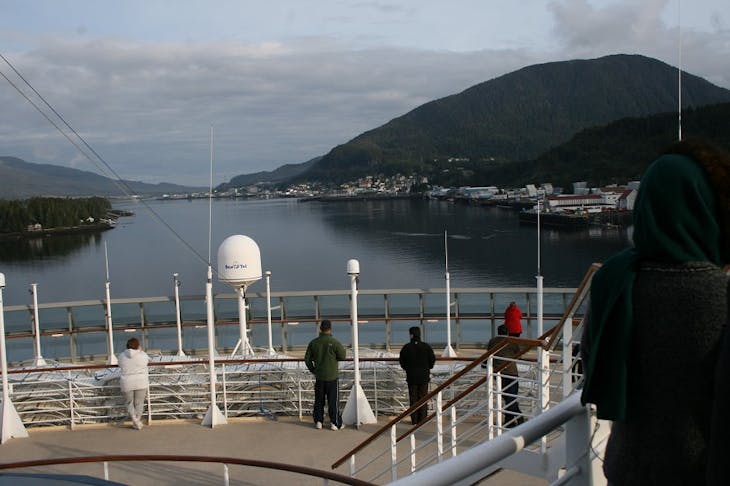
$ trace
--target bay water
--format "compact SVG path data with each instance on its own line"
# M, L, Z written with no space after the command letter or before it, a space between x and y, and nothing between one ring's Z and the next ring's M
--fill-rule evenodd
M538 262L538 234L536 226L520 224L516 212L499 208L470 206L434 200L397 200L333 202L300 202L295 199L214 199L211 212L208 200L114 202L116 208L134 211L134 216L120 218L117 228L97 234L60 236L0 244L0 271L6 276L5 305L28 304L30 283L37 283L39 298L46 302L103 298L106 278L105 248L113 298L172 295L172 273L180 273L181 293L203 294L208 256L209 216L212 212L211 260L215 270L218 247L227 236L241 233L256 241L261 251L262 269L272 271L271 291L349 289L346 265L348 258L360 260L360 289L444 287L445 257L444 231L448 234L448 262L452 287L534 286ZM600 262L630 244L630 228L542 229L540 233L540 265L546 287L576 287L592 262ZM214 292L226 292L228 287L214 280ZM252 285L251 291L264 291L263 281Z
M30 283L37 283L39 303L105 299L106 253L112 298L173 296L173 273L179 273L181 295L204 295L209 247L209 218L212 214L210 257L215 270L218 246L229 235L242 234L254 239L261 249L262 270L271 272L271 291L347 290L351 287L345 264L354 257L360 261L359 289L445 288L445 231L448 235L448 266L452 287L535 287L538 262L538 227L519 223L517 212L493 207L479 207L432 200L391 200L338 202L300 201L293 199L222 199L212 201L200 199L167 201L117 201L113 207L134 212L134 216L120 218L116 228L97 234L56 236L27 241L0 243L0 272L5 273L4 306L31 304ZM601 262L630 244L630 228L604 228L558 229L540 228L540 267L545 287L576 287L592 262ZM214 293L232 293L231 289L214 279ZM265 292L264 279L250 287L250 292Z

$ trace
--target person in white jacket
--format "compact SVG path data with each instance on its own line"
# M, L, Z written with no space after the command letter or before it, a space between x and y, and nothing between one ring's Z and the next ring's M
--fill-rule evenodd
M149 383L147 365L148 367L149 357L141 348L139 341L135 338L132 338L127 341L127 349L118 355L118 365L121 371L120 382L120 387L125 399L126 406L133 423L133 427L138 430L141 430L143 426L141 418L144 410L144 405Z

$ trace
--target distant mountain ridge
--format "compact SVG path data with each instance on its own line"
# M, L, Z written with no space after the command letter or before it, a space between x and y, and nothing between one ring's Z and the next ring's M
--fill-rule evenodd
M341 181L379 172L387 174L417 170L431 164L434 159L466 158L488 162L511 162L536 158L542 153L567 141L578 132L589 127L600 126L625 117L638 117L677 110L677 69L658 60L639 55L622 54L587 60L562 61L530 66L471 87L460 93L427 103L406 114L334 148L298 179ZM730 101L730 91L688 73L682 73L682 99L684 108L689 108Z
M91 172L49 164L41 164L31 163L13 156L0 156L0 179L2 183L1 199L22 199L35 196L121 196L125 194L115 180ZM135 193L142 195L155 195L172 192L180 193L207 190L207 188L190 187L167 183L151 184L135 181L124 181Z
M216 191L223 191L233 187L241 187L263 182L275 184L285 182L305 172L318 162L323 157L319 156L301 164L286 164L272 171L262 171L254 173L235 176L231 180L216 187Z

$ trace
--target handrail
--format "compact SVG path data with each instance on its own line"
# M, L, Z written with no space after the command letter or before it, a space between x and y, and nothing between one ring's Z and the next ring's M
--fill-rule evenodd
M521 343L538 346L542 344L542 341L505 336L507 337L485 352L441 384L409 408L394 418L353 449L340 458L332 465L332 469L335 469L345 462L349 457L358 452L368 445L378 437L390 429L393 425L409 415L415 410L419 408L444 389L479 365L503 347L512 342ZM413 432L435 415L432 413L423 421L418 424L413 426L407 431L406 436ZM504 362L504 367L508 364Z
M565 400L524 424L520 425L485 443L478 445L447 461L441 462L423 470L397 480L392 484L400 486L412 485L417 486L452 484L457 484L462 480L471 476L523 449L557 427L565 423L586 410L586 406L580 404L580 393L574 393Z
M329 471L312 468L304 466L268 461L228 457L195 456L189 455L101 455L95 456L56 458L22 461L11 463L0 463L0 470L15 469L42 466L66 464L109 462L167 461L172 462L207 462L256 467L291 472L321 478L355 486L372 486L372 483Z
M104 364L88 364L86 365L81 365L50 367L18 368L8 370L8 374L20 374L41 373L61 371L80 371L98 369L109 369L118 368L118 365ZM257 364L266 363L303 362L305 359L296 357L286 358L272 358L267 356L261 359L243 358L216 358L214 362L218 365L253 363ZM151 367L164 367L201 364L207 366L208 362L207 356L196 360L152 361L147 364ZM396 362L400 359L396 357L359 357L358 362ZM437 357L437 361L455 362L466 361L471 361L477 358L469 357ZM354 362L354 358L346 358L343 362Z
M567 319L575 312L574 308L587 290L594 273L602 266L597 263L593 263L589 267L558 324L537 339L526 339L507 336L496 345L444 382L406 410L394 418L332 464L332 469L336 469L348 459L371 443L386 431L426 403L436 395L508 344L513 343L527 345L518 356L522 356L533 347L548 350L554 345ZM396 439L399 441L411 434L434 417L436 413L431 413L425 420L413 426ZM446 405L442 406L442 411L453 405L457 401L455 397ZM507 362L494 371L496 372L507 366ZM461 393L457 398L462 399L465 393ZM486 380L485 376L478 381Z

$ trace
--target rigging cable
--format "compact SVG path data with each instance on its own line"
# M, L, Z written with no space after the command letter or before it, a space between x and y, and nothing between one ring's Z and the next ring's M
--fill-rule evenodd
M50 116L4 73L0 70L0 75L49 122L86 158L104 174L111 173L114 177L110 178L124 194L130 197L134 196L139 198L139 202L152 214L155 219L165 227L189 250L202 262L209 264L209 260L207 261L173 228L123 180L98 152L91 147L86 141L64 118L31 84L1 52L0 57L53 113L103 165L103 167L59 126Z

